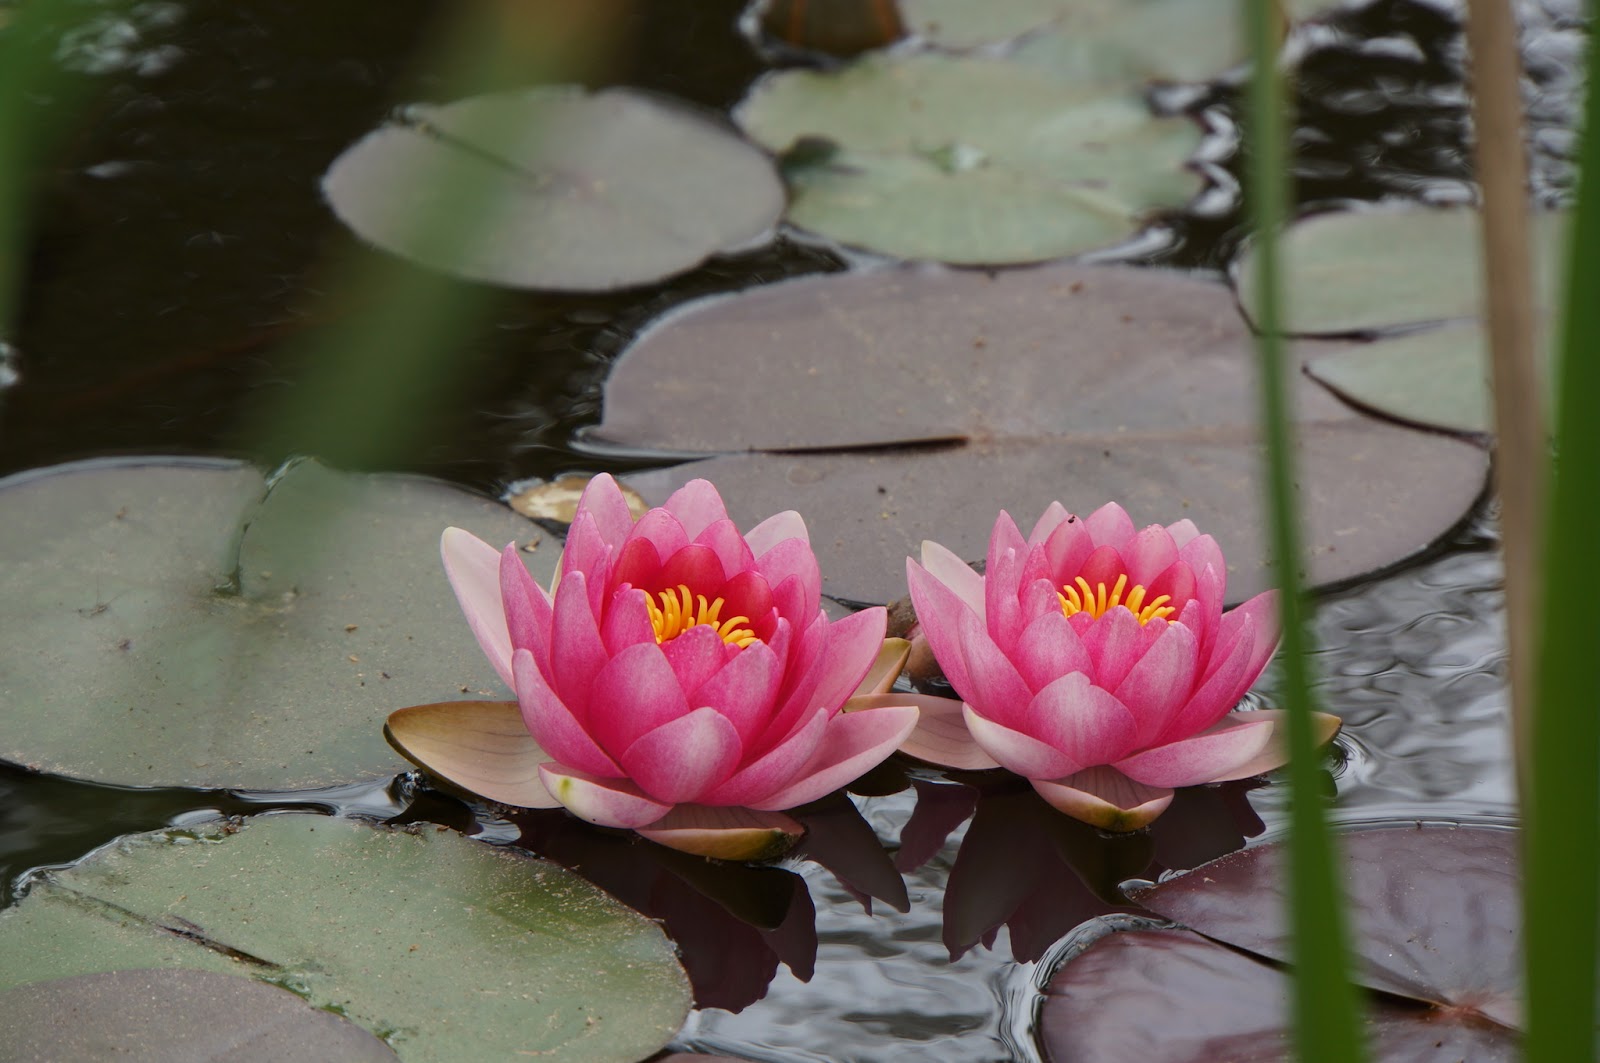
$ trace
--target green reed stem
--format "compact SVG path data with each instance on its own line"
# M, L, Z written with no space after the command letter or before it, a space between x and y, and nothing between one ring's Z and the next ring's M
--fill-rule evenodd
M1582 1063L1596 1059L1596 957L1600 942L1600 711L1596 710L1593 672L1596 653L1595 627L1571 609L1573 604L1600 601L1600 567L1595 554L1600 515L1600 423L1591 406L1600 389L1600 305L1591 289L1600 277L1600 135L1600 92L1595 92L1593 74L1600 60L1597 38L1591 33L1588 60L1591 73L1580 152L1577 202L1571 227L1555 403L1556 446L1544 532L1543 583L1529 777L1524 783L1524 923L1527 1005L1525 1055L1526 1063Z
M1278 10L1271 0L1246 0L1246 24L1254 64L1249 93L1247 197L1253 218L1258 262L1256 294L1261 414L1267 448L1267 498L1276 581L1281 595L1283 690L1287 713L1291 799L1288 889L1295 972L1293 1031L1298 1058L1306 1063L1356 1063L1364 1057L1355 994L1349 981L1343 898L1337 884L1335 848L1323 814L1320 780L1322 768L1313 733L1305 602L1299 579L1302 552L1295 501L1294 436L1290 419L1291 402L1281 327L1277 234L1286 216L1287 194L1284 105L1276 60L1281 33Z

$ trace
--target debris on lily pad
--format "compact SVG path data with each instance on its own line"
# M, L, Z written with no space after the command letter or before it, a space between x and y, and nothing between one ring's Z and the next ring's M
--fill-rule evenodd
M1238 852L1130 896L1139 904L1190 929L1139 930L1102 936L1065 963L1049 980L1037 1037L1050 1063L1133 1057L1157 1063L1208 1063L1221 1058L1288 1059L1290 977L1280 966L1290 958L1281 844L1270 844ZM1509 1063L1518 1058L1520 888L1516 868L1517 834L1501 829L1417 824L1354 832L1342 838L1344 887L1351 911L1356 982L1374 992L1366 998L1368 1042L1374 1060L1413 1063ZM1155 1028L1146 1021L1150 997L1163 1000L1163 1021Z
M1389 207L1326 213L1303 218L1287 228L1278 245L1286 311L1285 332L1303 335L1353 334L1482 315L1481 218L1476 210L1468 208ZM1565 212L1537 212L1530 217L1536 299L1546 311L1557 299L1568 216ZM1254 320L1256 255L1248 249L1237 265L1236 287L1245 314Z
M1039 70L1003 61L924 54L902 57L870 56L837 71L782 71L759 82L738 108L736 118L750 135L776 153L790 152L799 145L827 146L828 151L793 152L785 169L793 195L787 218L796 225L849 245L903 258L974 264L1025 263L1064 257L1119 243L1137 232L1156 209L1181 206L1200 190L1201 178L1184 164L1200 142L1201 129L1186 119L1154 117L1135 91L1066 85Z
M616 87L592 93L570 85L496 93L439 105L412 105L345 151L323 178L323 192L339 218L364 239L383 249L455 276L512 287L572 291L603 291L653 282L692 268L714 254L745 249L768 239L784 208L784 189L768 157L714 120L683 105L638 91Z
M1054 499L1083 515L1114 499L1141 525L1189 518L1212 533L1239 564L1228 573L1228 599L1237 603L1270 585L1252 341L1225 287L1191 277L1149 269L1057 266L998 274L897 270L807 278L700 304L645 333L616 363L607 382L597 439L638 449L708 454L708 459L628 478L648 501L658 502L688 479L704 476L718 483L735 520L745 526L776 509L804 512L824 575L824 593L846 600L882 603L904 597L904 564L924 539L936 539L969 560L983 557L996 511L1003 508L1028 524ZM1327 586L1397 564L1448 533L1480 497L1488 458L1480 446L1366 417L1299 374L1295 385L1310 582ZM1308 344L1296 349L1303 358L1332 348Z
M592 477L571 474L559 476L549 481L539 480L524 481L512 485L508 491L507 504L517 512L531 519L549 521L561 524L571 524L583 492ZM635 519L643 515L649 507L636 491L625 485L620 485L631 512Z
M194 970L133 969L87 974L18 986L0 993L0 1041L9 1060L99 1060L113 1057L120 1063L173 1063L176 1059L198 1063L264 1063L291 1059L354 1063L393 1063L398 1057L384 1041L345 1018L316 1007L287 990L240 975Z
M20 903L0 913L0 988L129 968L167 968L241 974L290 990L315 1007L336 1012L382 1037L406 1063L534 1057L561 1063L628 1063L650 1056L675 1034L691 1005L687 981L661 928L569 871L519 852L477 843L445 828L382 829L347 819L281 813L247 821L134 835L96 852L75 867L40 875Z
M472 642L439 562L439 532L454 523L501 544L539 534L534 525L497 503L444 484L412 476L344 474L304 460L268 477L241 462L149 458L69 464L0 479L0 625L11 634L0 646L9 724L0 738L0 758L33 770L118 784L290 791L391 775L403 765L382 740L382 720L395 706L452 696L490 697L504 689ZM546 584L557 560L555 550L523 556Z

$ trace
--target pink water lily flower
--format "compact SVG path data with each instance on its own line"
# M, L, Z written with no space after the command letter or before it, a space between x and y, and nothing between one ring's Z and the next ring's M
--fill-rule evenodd
M500 552L459 528L445 531L441 547L447 573L477 640L502 678L515 690L522 720L540 754L536 784L520 804L565 807L594 824L630 829L677 847L718 855L752 855L707 841L723 830L795 838L800 827L780 812L824 796L882 762L907 737L918 715L914 706L876 702L866 711L841 711L865 681L885 690L904 657L903 646L891 669L876 668L885 648L885 609L875 607L831 623L820 608L820 572L801 517L781 512L741 535L710 482L694 480L635 522L615 480L602 474L582 494L551 591L536 584L512 545Z
M1287 756L1273 735L1281 715L1272 711L1233 711L1274 653L1279 636L1272 591L1224 613L1226 566L1218 544L1187 520L1139 529L1114 502L1079 520L1053 502L1026 539L1004 511L995 523L982 576L937 543L924 542L921 563L907 559L910 595L930 650L962 702L921 698L922 718L904 750L925 760L971 770L1001 766L1025 777L1056 809L1107 830L1129 830L1145 825L1166 809L1177 787L1245 778L1281 765ZM1337 720L1319 713L1321 734L1332 737Z

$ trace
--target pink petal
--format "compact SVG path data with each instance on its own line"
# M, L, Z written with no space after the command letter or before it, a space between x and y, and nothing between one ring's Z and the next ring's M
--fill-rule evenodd
M1198 527L1189 519L1183 519L1167 526L1167 531L1171 536L1176 547L1180 550L1192 540L1199 535Z
M610 578L615 586L627 585L645 589L660 587L659 573L661 566L661 559L656 545L647 537L633 537L626 541L616 555Z
M792 782L782 789L747 803L757 810L784 810L815 800L853 781L891 755L916 725L918 709L911 705L897 705L839 713L828 720L821 739L811 757Z
M1147 647L1155 641L1133 615L1125 608L1118 607L1107 610L1084 631L1082 641L1094 664L1093 675L1096 683L1107 690L1115 690L1138 662ZM1151 625L1161 624L1160 620L1151 620ZM1156 632L1165 630L1163 624Z
M691 540L697 537L704 529L715 521L727 519L727 513L720 495L709 481L702 479L695 479L686 484L671 495L662 507L677 517Z
M692 595L702 595L711 598L719 595L726 580L720 560L715 551L709 547L692 543L665 559L659 576L665 589L674 589L680 586L686 586Z
M690 706L671 666L659 646L650 643L631 646L608 661L596 677L586 724L591 735L614 759L620 757L640 736L688 713Z
M1236 722L1230 717L1193 737L1141 752L1112 765L1132 779L1150 786L1174 788L1210 782L1225 777L1258 755L1270 740L1273 728L1273 721Z
M1061 751L1035 737L994 722L981 715L967 704L963 711L963 717L969 731L982 750L1007 770L1028 778L1057 778L1081 769L1086 766L1074 761Z
M1277 615L1277 592L1269 589L1223 615L1217 640L1225 644L1231 634L1239 629L1248 618L1254 621L1254 636L1249 661L1245 670L1247 676L1238 692L1239 697L1257 679L1270 660L1279 642L1280 632Z
M1209 566L1213 568L1220 574L1225 574L1227 570L1223 553L1213 537L1209 535L1198 535L1180 546L1179 559L1186 562L1195 573L1199 573Z
M1281 710L1257 710L1230 714L1228 719L1241 723L1251 722L1264 718L1274 724L1273 736L1261 753L1214 781L1225 782L1250 778L1274 770L1288 762L1289 756L1286 744L1287 713ZM1339 717L1324 713L1312 712L1313 744L1319 748L1331 742L1343 725Z
M599 777L618 777L625 774L614 760L599 746L550 687L529 651L518 650L514 659L514 670L518 700L525 725L539 746L554 760Z
M1057 501L1052 501L1038 519L1027 540L1030 547L1041 546L1060 525L1069 520L1073 519L1070 513Z
M773 596L766 578L753 569L747 569L736 574L724 584L714 595L724 599L725 606L720 615L724 621L744 615L749 626L761 637L767 637L770 633L773 610Z
M607 607L601 629L602 642L608 654L613 656L629 646L641 643L656 643L656 635L646 604L646 596L644 591L634 588L615 595Z
M759 757L746 763L725 782L702 797L702 803L717 805L749 805L754 799L778 791L794 779L811 758L821 741L833 712L825 708L818 708L790 735Z
M570 574L557 587L553 606L550 663L552 685L563 701L580 721L589 722L588 708L593 680L609 658L599 633L595 615L589 608L588 576L579 570Z
M500 556L499 579L508 631L513 649L532 649L536 656L548 654L550 635L551 607L549 596L533 579L514 544L509 544Z
M649 796L670 804L696 800L710 788L724 781L737 768L742 746L733 725L712 707L696 709L642 735L622 755L619 761L630 778Z
M709 707L727 720L738 735L741 749L754 745L771 721L782 673L782 665L767 645L755 643L741 650L737 650L726 664L692 694L691 705L696 708Z
M820 606L821 576L817 560L808 542L800 539L787 539L775 545L758 559L754 567L768 585L775 588L791 578L797 578L804 593L796 615L811 616Z
M613 477L608 474L599 474L591 479L585 487L578 504L577 511L590 513L602 540L615 547L620 545L631 530L634 522L625 497Z
M1166 528L1160 525L1151 525L1136 533L1130 541L1120 550L1131 584L1149 587L1155 579L1178 560L1178 550Z
M912 560L907 559L907 576L909 591L917 618L929 647L945 677L958 694L966 698L973 690L961 650L960 617L963 613L971 614L982 626L983 620L956 593Z
M558 763L547 763L540 767L541 779L549 793L575 815L589 822L604 826L620 828L636 828L657 822L669 811L671 806L654 800L627 779L600 779Z
M576 573L583 573L587 579L588 600L591 611L597 619L601 612L600 599L609 576L609 567L613 549L602 537L593 515L580 511L569 531L560 563L561 577L563 584Z
M1103 584L1106 588L1108 596L1114 587L1118 576L1124 573L1125 569L1121 555L1115 547L1108 545L1102 545L1095 548L1085 560L1078 573L1087 583L1091 591L1097 591L1099 585Z
M919 711L918 723L901 745L900 752L926 762L960 770L986 770L1001 766L978 746L968 729L963 715L963 703L957 700L926 695L896 693L879 695L861 695L851 699L851 706L859 704L863 708L875 708L888 705L907 704L916 706Z
M1172 789L1145 786L1128 778L1110 766L1097 766L1064 778L1052 780L1032 780L1035 790L1053 807L1074 818L1103 830L1119 832L1135 830L1147 825L1167 809L1174 796Z
M779 543L789 539L797 539L809 543L808 530L802 517L793 509L774 514L758 524L745 534L745 538L754 556L758 559Z
M965 609L958 618L961 642L960 647L970 686L970 692L962 692L964 701L978 709L988 718L1008 723L1022 714L1032 699L1032 691L1018 673L1015 667L990 638L980 619Z
M1086 520L1086 524L1096 546L1111 546L1118 549L1135 534L1136 528L1131 518L1121 506L1114 502L1108 502L1093 513Z
M1039 616L1026 627L1013 652L1012 660L1021 677L1031 690L1037 691L1070 672L1089 672L1093 668L1090 656L1065 616L1058 608Z
M726 665L730 658L727 645L710 626L697 625L661 645L661 650L677 679L680 688L691 701L699 688Z
M927 573L944 585L981 617L984 616L984 579L970 566L947 548L930 540L924 540L921 547L921 564Z
M626 550L635 542L649 542L662 562L690 544L690 537L676 516L664 509L656 508L646 512L632 527L622 549Z
M1165 729L1172 718L1188 704L1198 678L1198 645L1194 633L1179 624L1167 624L1157 638L1114 690L1117 699L1131 711L1138 722L1137 740L1130 748L1140 748L1154 741Z
M635 828L638 834L656 843L698 856L731 861L757 861L774 859L788 851L804 833L804 826L782 813L761 812L738 806L712 806L686 804L676 806L661 819L645 827Z
M801 727L820 704L816 698L818 685L827 663L824 650L828 643L830 626L820 610L811 621L792 638L779 695L778 708L766 733L754 749L747 750L747 754L760 755ZM780 620L780 631L785 624ZM831 712L832 706L824 706Z
M1076 576L1095 547L1090 533L1084 521L1069 516L1067 521L1057 526L1045 542L1045 552L1053 582L1064 584Z
M1115 696L1093 685L1084 673L1076 672L1064 676L1040 690L1030 705L1023 726L1028 734L1050 746L1078 768L1114 762L1134 748L1138 722L1132 712ZM1051 778L1068 772L1057 772L1029 776Z
M500 553L464 529L450 527L441 535L441 556L446 574L469 626L491 664L508 687L514 684L511 665L512 649L499 579Z
M840 706L856 689L876 659L883 643L887 621L886 610L880 606L859 611L829 625L822 669L812 701L813 705L834 709Z
M712 549L721 562L724 580L753 566L754 556L745 539L731 520L723 519L710 524L694 539L695 543Z
M1028 547L1009 514L1002 510L997 518L991 533L986 557L983 581L985 598L984 620L997 639L1008 643L1021 631L1017 621L1017 603L1022 587L1021 578Z
M1250 624L1246 629L1237 632L1231 643L1218 647L1217 655L1207 666L1211 673L1156 736L1148 741L1155 745L1162 745L1189 737L1212 726L1239 702L1241 695L1240 682L1249 663L1254 640Z

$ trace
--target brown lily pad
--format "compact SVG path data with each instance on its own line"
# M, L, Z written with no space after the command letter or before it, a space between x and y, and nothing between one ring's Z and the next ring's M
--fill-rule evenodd
M393 1063L398 1057L382 1040L346 1019L316 1007L288 991L247 977L195 970L134 969L87 974L26 985L0 993L0 1037L5 1059L17 1063L114 1059L122 1063L272 1063L286 1059L323 1060L333 1063Z
M1510 1028L1520 1022L1520 891L1517 864L1518 834L1505 830L1420 826L1354 832L1341 838L1345 888L1352 915L1354 948L1359 959L1355 977L1360 984L1457 1013L1472 1013ZM1287 962L1290 948L1281 847L1271 844L1227 855L1198 871L1133 895L1139 904L1215 939L1275 961Z
M809 522L829 595L854 601L889 601L903 596L903 559L934 538L968 559L983 556L995 513L1003 507L1027 525L1054 499L1081 513L1117 499L1140 524L1189 518L1217 538L1230 558L1229 597L1238 601L1269 585L1252 341L1225 287L1187 276L1146 269L1058 266L999 274L897 270L803 279L700 304L647 333L620 358L607 382L598 439L635 448L718 455L708 460L629 478L653 504L696 475L717 481L735 520L747 524L776 509L798 508ZM1329 585L1394 565L1447 533L1481 493L1488 462L1482 448L1365 417L1301 377L1295 387L1300 437L1301 491L1311 583ZM1327 348L1305 345L1299 357Z
M1272 1063L1293 1059L1288 1028L1290 978L1281 970L1183 929L1120 932L1101 939L1066 964L1050 981L1040 1015L1038 1037L1044 1058L1052 1063L1082 1063L1112 1059L1136 1059L1144 1063ZM1391 999L1369 999L1365 1025L1370 1056L1377 1063L1509 1063L1519 1057L1514 1034L1477 1016L1416 1007Z

